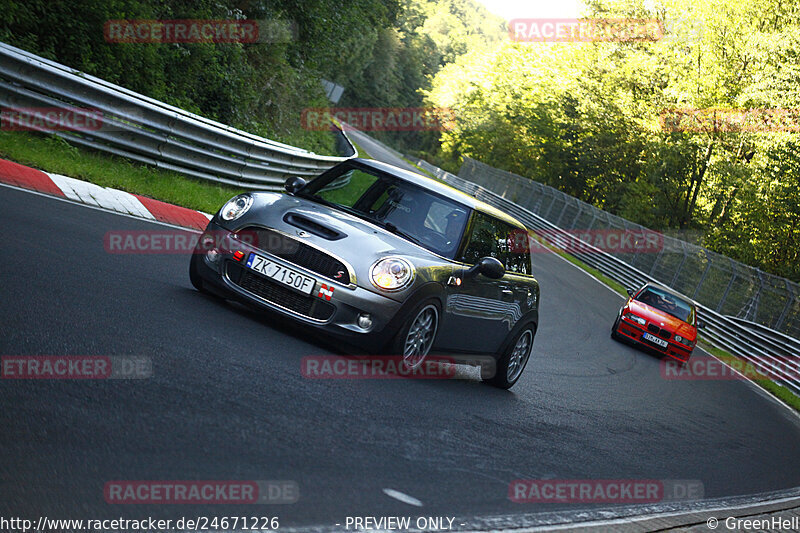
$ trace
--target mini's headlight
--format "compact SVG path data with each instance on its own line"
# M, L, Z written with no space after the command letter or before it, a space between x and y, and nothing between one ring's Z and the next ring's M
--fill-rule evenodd
M378 260L370 269L370 278L372 282L377 288L388 291L394 291L399 290L409 285L414 276L414 269L412 265L404 259L397 257L389 257Z
M221 218L226 221L231 221L236 219L243 215L251 206L253 202L253 197L249 194L244 193L237 196L228 201L222 208L220 212Z

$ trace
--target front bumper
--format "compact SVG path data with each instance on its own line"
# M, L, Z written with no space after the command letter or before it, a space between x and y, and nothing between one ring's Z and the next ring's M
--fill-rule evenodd
M193 259L197 274L211 290L277 313L362 346L375 349L394 334L395 318L402 306L401 302L380 295L354 284L338 282L302 266L287 261L238 239L230 232L211 221L201 237ZM261 275L245 266L246 260L250 253L257 253L273 262L300 272L316 280L311 293L307 295ZM212 235L215 259L211 260L203 243L206 235ZM373 322L369 330L358 326L358 317L363 314L369 314ZM238 261L233 257L236 250L244 252L244 260Z
M667 340L668 346L665 348L650 342L644 341L642 337L646 330L635 323L624 318L621 318L616 332L629 340L636 342L638 344L654 350L661 354L663 354L682 362L687 361L694 350L672 340Z

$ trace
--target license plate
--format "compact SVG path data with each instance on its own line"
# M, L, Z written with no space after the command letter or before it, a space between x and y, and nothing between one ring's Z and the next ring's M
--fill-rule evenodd
M668 342L653 335L649 333L645 332L643 335L643 339L654 343L664 348L668 347Z
M310 294L315 284L315 280L298 272L275 263L257 254L251 253L248 258L246 265L253 270L269 278L306 294Z

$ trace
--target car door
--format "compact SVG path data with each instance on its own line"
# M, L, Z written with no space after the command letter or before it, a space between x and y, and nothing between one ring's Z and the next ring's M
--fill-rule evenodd
M440 345L456 351L488 353L494 353L518 319L521 312L513 274L508 272L502 279L491 279L483 275L462 277L460 284L453 278L446 288L446 297ZM496 258L505 265L509 262L509 232L511 228L508 224L480 211L473 211L469 226L465 234L465 244L458 260L470 266L475 264L479 259L489 256Z

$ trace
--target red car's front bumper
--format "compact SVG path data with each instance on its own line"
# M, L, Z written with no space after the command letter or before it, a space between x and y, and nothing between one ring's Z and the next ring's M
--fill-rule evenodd
M635 323L622 317L616 330L617 334L625 338L669 356L679 361L684 362L688 360L694 350L672 340L667 340L668 346L665 348L650 342L644 340L642 335L646 332L642 327Z

